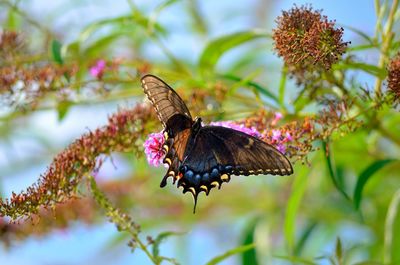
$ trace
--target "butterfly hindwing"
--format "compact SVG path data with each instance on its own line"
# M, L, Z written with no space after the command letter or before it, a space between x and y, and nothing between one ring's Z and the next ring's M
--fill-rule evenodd
M215 126L208 126L200 128L192 148L188 149L181 167L182 171L182 177L178 183L178 185L184 186L184 190L194 191L189 189L193 186L195 194L203 190L208 194L209 190L215 187L220 187L223 182L228 182L231 175L254 175L261 174L284 175L289 175L293 173L292 166L286 157L273 147L257 138L246 134L242 132L227 128Z

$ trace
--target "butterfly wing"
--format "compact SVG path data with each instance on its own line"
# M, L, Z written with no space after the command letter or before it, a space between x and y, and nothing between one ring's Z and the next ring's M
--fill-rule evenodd
M293 173L292 167L288 159L281 153L272 146L264 142L257 138L236 130L217 126L207 126L200 129L195 138L193 145L189 146L184 156L185 158L182 164L181 171L182 177L179 179L178 186L183 186L184 192L189 191L195 196L202 191L208 193L214 187L220 187L223 182L228 182L231 175L254 175L261 174L284 175L289 175Z
M175 91L167 84L159 78L155 76L151 75L144 75L141 79L143 89L148 98L151 102L157 113L159 119L165 128L167 127L167 122L175 115L181 115L185 117L190 121L193 120L187 107L183 101Z
M204 191L207 195L213 187L221 187L222 182L228 182L231 175L269 174L278 175L289 175L294 172L288 159L276 149L257 138L232 129L216 126L210 126L202 127L200 118L194 122L184 102L174 90L158 77L151 75L146 75L141 80L144 91L156 110L159 119L164 127L164 135L166 140L163 148L166 154L164 162L168 164L169 168L161 183L161 187L165 186L168 177L172 177L175 183L178 179L178 187L182 186L185 192L190 191L193 195L196 205L198 192Z
M151 75L144 75L141 80L143 89L145 93L155 109L159 119L163 125L165 142L163 146L164 151L166 154L163 162L169 165L169 169L159 185L163 188L166 184L167 177L173 177L175 182L178 175L180 165L181 165L188 141L188 140L191 135L191 129L193 124L193 120L187 107L183 101L175 91L167 84L158 77Z

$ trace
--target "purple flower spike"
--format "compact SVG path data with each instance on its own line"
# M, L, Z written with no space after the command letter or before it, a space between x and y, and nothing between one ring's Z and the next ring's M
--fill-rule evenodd
M97 61L95 65L91 67L89 71L91 76L92 76L99 79L103 76L106 65L106 61L101 59Z
M230 121L221 121L219 122L211 122L210 125L215 126L219 126L233 129L239 131L255 137L261 137L261 133L260 133L253 127L250 128L246 127L243 125L236 124Z
M149 164L153 166L158 167L162 162L165 154L162 147L165 141L165 140L164 136L162 132L158 133L153 133L149 135L143 146L144 146L147 159Z

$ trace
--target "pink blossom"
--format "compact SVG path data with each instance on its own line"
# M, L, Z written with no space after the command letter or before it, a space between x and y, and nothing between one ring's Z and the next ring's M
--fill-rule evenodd
M293 141L293 137L291 136L290 132L286 132L285 137L286 135L286 140L289 141Z
M106 61L101 59L97 61L96 64L89 69L90 75L96 78L101 79L102 75L103 76L106 65Z
M145 153L149 164L157 167L158 166L163 163L162 162L165 154L163 149L163 145L165 141L165 140L164 136L162 132L158 133L153 133L148 136L148 138L143 145L145 149Z
M279 141L281 136L281 131L279 130L272 130L272 140L275 141Z
M285 145L281 144L277 144L276 147L277 150L284 154L286 150L286 149Z
M279 112L277 112L276 111L275 116L271 123L272 126L275 126L278 122L280 120L283 118L283 114Z
M211 122L210 125L215 126L219 126L227 128L230 128L250 135L256 137L261 137L261 133L260 133L253 127L248 128L241 124L241 125L234 123L230 121L221 121L217 122Z

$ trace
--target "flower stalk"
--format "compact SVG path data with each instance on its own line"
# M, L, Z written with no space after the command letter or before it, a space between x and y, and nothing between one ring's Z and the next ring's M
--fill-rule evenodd
M392 31L394 21L397 10L398 12L399 0L393 0L392 4L383 33L382 34L382 42L380 56L378 64L378 67L383 69L388 61L389 52L394 35ZM377 77L375 83L375 91L376 97L379 97L382 93L382 84L383 80L381 78Z

